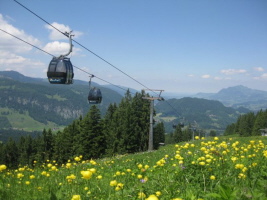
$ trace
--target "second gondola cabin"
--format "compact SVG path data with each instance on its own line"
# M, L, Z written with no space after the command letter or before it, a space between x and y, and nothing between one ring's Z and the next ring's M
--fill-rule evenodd
M47 75L48 79L51 84L72 84L73 82L74 73L73 70L73 66L69 58L64 57L60 57L58 58L54 57L51 61L48 68Z
M100 89L94 87L90 89L88 96L88 100L89 104L100 104L102 101L102 94Z

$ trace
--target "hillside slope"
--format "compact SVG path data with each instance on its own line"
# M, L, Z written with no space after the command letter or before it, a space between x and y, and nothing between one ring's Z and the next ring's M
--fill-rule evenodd
M90 108L90 106L87 101L87 97L89 90L88 85L77 84L69 85L52 85L42 79L35 79L24 76L16 72L8 72L10 73L0 74L0 113L1 121L8 121L9 123L5 123L6 127L1 128L8 128L11 126L12 128L33 127L34 131L34 123L36 127L45 126L51 123L53 126L66 125L70 123L75 119L87 113ZM112 90L98 86L102 90L103 100L99 107L102 113L104 114L110 103L120 102L122 96ZM23 119L21 122L19 123L18 119ZM17 81L13 78L19 79Z
M161 113L159 119L165 120L169 131L172 124L176 124L180 122L191 123L197 122L199 128L206 129L214 129L218 130L225 129L227 125L231 124L231 123L235 122L240 114L249 112L249 110L244 108L240 109L236 109L229 107L224 106L221 102L213 100L209 100L197 98L186 97L179 99L169 99L167 103L163 101L157 103L155 107L157 113ZM169 121L164 117L169 116ZM170 118L171 115L174 118ZM169 103L172 107L168 105Z
M259 90L251 89L247 87L240 85L236 86L227 88L221 90L217 93L200 93L195 96L195 97L208 99L213 100L217 100L223 103L224 105L234 107L232 108L244 107L254 111L257 111L261 109L266 109L267 107L267 91L263 91Z

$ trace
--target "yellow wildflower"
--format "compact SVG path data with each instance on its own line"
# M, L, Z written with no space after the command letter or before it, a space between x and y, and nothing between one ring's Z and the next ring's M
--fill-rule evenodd
M70 200L81 200L81 199L80 195L73 195L72 199Z

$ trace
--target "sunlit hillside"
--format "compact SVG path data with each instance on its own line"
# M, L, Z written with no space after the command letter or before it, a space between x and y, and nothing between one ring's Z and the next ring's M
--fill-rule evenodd
M40 200L55 199L78 200L90 199L115 200L135 199L152 200L204 200L221 199L226 200L267 199L267 137L217 137L205 139L196 137L194 141L181 143L174 145L162 146L159 150L155 151L128 155L120 155L110 158L98 160L83 160L83 155L74 155L72 160L69 161L61 166L58 165L56 160L48 160L44 163L34 163L34 167L25 166L21 166L17 169L10 169L0 163L0 199L11 200L37 199Z

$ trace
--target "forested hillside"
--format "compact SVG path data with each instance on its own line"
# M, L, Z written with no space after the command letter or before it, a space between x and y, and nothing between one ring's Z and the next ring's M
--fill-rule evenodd
M200 128L204 129L208 129L225 130L226 126L236 121L240 114L249 112L249 110L244 108L234 109L230 107L226 107L221 103L219 101L202 99L196 98L185 97L180 99L168 99L168 103L160 101L155 107L156 111L161 114L158 118L166 121L166 129L171 127L173 124L177 124L180 122L187 123L187 124L196 122ZM168 117L170 119L168 123ZM168 105L169 103L172 107Z
M84 159L99 158L114 155L146 151L148 148L148 142L149 122L150 116L149 112L150 108L150 103L141 99L148 94L143 93L137 93L133 97L128 92L119 104L110 104L107 113L101 117L101 113L97 106L92 106L86 115L75 120L63 130L53 134L51 130L44 130L37 138L30 135L22 136L16 143L12 137L5 143L0 143L0 163L4 163L10 167L16 167L19 163L23 165L33 165L34 161L42 163L48 160L56 160L60 163L64 163L74 155L84 155ZM157 123L154 128L154 149L158 148L160 143L164 142L165 131L163 123Z
M267 129L267 110L263 111L263 110L258 111L260 112L255 113L251 112L241 116L240 115L238 119L236 122L229 125L227 127L225 131L225 135L230 135L237 134L240 136L256 136L261 135L261 129Z
M74 84L70 85L55 85L49 84L47 80L27 77L17 72L11 71L0 72L0 129L7 129L30 131L41 131L45 128L51 128L56 130L70 124L73 120L77 119L81 116L85 116L89 110L91 105L87 101L87 96L89 91L88 84L83 81L75 80ZM221 103L217 101L186 97L181 99L171 99L159 102L155 102L156 120L164 123L166 132L173 132L172 125L177 124L181 121L188 125L196 122L200 129L213 129L223 131L227 125L235 122L240 114L249 112L249 110L241 107L237 109L226 107ZM110 104L119 103L123 97L117 92L93 83L91 84L101 89L103 97L103 101L98 107L103 117L105 115Z
M258 90L249 88L241 85L238 85L240 86L236 86L227 88L221 90L217 93L200 93L196 95L195 96L199 98L203 98L212 100L216 100L221 102L226 106L230 106L234 108L244 107L250 110L254 111L258 111L261 109L266 109L267 107L267 91Z
M0 80L0 106L1 128L8 128L23 129L28 126L35 130L33 127L41 127L41 130L49 124L52 126L66 125L70 123L75 119L86 114L90 108L90 106L87 101L87 97L89 90L88 86L80 84L66 85L53 85L43 81L24 77L15 72L10 72L10 74L22 81L13 80L15 79L1 75ZM105 113L110 103L117 103L121 100L122 96L110 89L99 87L101 89L103 97L103 101L99 107L102 114Z

